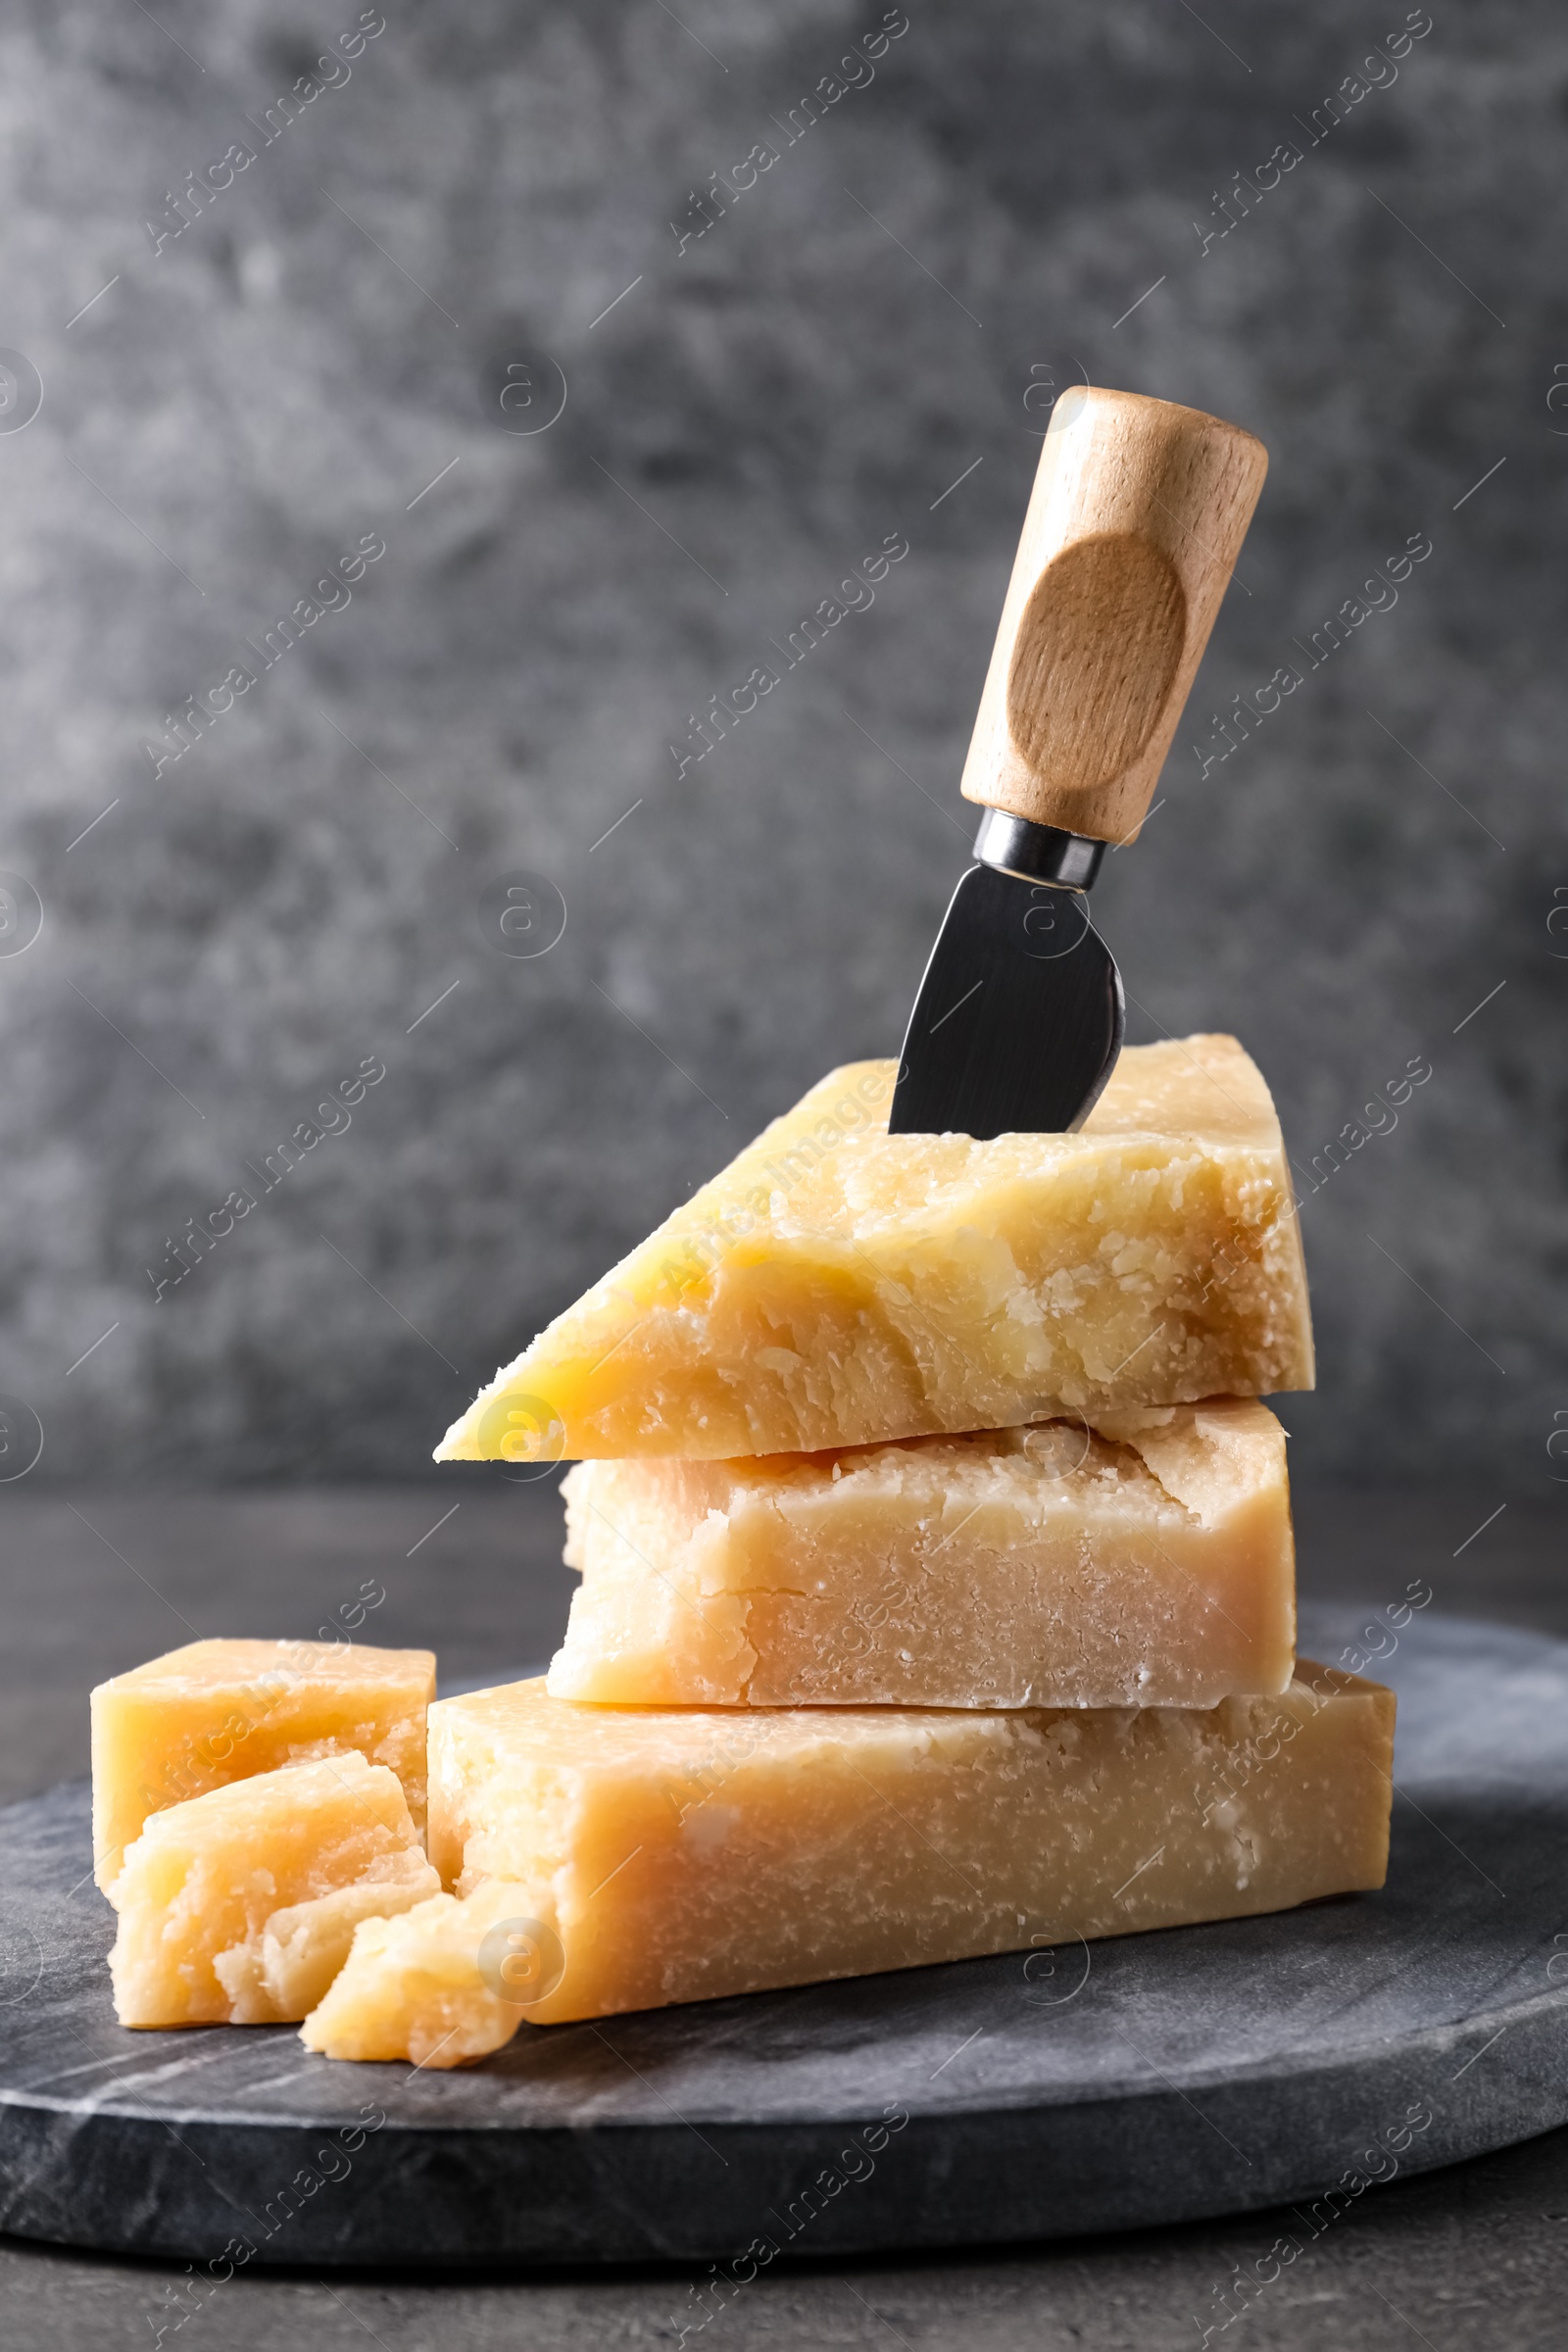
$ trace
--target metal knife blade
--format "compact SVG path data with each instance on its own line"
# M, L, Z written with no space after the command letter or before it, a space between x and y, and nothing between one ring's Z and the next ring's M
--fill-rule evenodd
M890 1116L889 1133L963 1132L983 1141L1010 1131L1068 1132L1080 1126L1102 1090L1121 1049L1125 1003L1116 964L1093 926L1084 892L1035 882L978 863L960 878L929 960L909 1022Z
M1123 1041L1123 993L1116 965L1091 920L1087 896L1107 843L1125 846L1140 828L1263 480L1267 454L1249 432L1201 413L1132 394L1077 386L1058 401L1047 435L960 788L985 809L971 869L959 881L929 960L906 1033L888 1124L890 1134L958 1132L984 1140L1008 1132L1070 1132L1083 1124L1109 1079Z

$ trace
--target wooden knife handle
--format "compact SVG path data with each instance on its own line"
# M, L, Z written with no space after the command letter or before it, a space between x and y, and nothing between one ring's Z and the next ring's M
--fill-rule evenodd
M1267 470L1267 453L1252 434L1204 413L1142 396L1081 385L1059 397L1047 434L961 782L965 798L1045 825L1121 844L1137 837Z

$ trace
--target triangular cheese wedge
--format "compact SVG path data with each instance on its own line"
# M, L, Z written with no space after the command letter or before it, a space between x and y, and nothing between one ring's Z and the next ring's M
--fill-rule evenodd
M1102 1100L1077 1135L887 1136L895 1063L867 1061L834 1071L669 1218L489 1385L446 1437L436 1459L527 1461L646 1455L726 1458L1014 1425L1047 1417L1312 1387L1313 1363L1303 1259L1279 1124L1262 1075L1233 1038L1202 1036L1124 1050Z

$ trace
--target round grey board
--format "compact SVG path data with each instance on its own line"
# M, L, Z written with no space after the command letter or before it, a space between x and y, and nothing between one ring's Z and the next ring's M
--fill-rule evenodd
M808 2255L1055 2236L1293 2204L1284 2226L1301 2244L1379 2179L1435 2168L1568 2121L1568 1642L1422 1614L1396 1635L1384 1613L1304 1612L1302 1648L1331 1661L1369 1624L1399 1700L1392 1863L1386 1889L1275 1915L543 2029L528 2028L491 2060L449 2073L333 2063L306 2052L290 2028L130 2034L115 2024L104 1963L114 1921L90 1881L87 1790L76 1784L0 1813L0 2229L48 2240L185 2258L214 2279L244 2263L430 2265L697 2259L741 2281L776 2251Z

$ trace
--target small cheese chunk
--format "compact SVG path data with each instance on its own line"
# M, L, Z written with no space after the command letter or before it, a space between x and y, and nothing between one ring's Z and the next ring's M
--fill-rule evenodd
M321 2001L348 1956L356 1930L363 1922L403 1912L440 1892L440 1878L416 1844L389 1858L384 1870L377 1864L375 1878L340 1887L273 1913L266 1924L259 1956L259 1982L277 2019L303 2018Z
M203 2023L259 2024L300 2017L317 2000L347 1952L357 1921L342 1894L351 1888L366 1912L401 1909L438 1890L440 1882L423 1857L400 1780L392 1771L351 1752L253 1776L154 1813L129 1846L109 1894L121 1919L110 1962L117 2013L125 2026L162 2028Z
M1383 1882L1388 1854L1394 1698L1384 1688L1332 1670L1302 1665L1283 1694L1227 1698L1214 1708L937 1712L887 1708L721 1712L605 1709L551 1699L539 1680L439 1702L430 1715L431 1858L460 1895L505 1881L504 1915L533 1953L560 1955L517 2007L535 2023L581 2018L1049 1943L1266 1912ZM441 1912L443 1939L467 1937L469 1993L487 1982L479 1936L455 1912ZM407 2019L418 2005L382 1986L379 2013ZM395 1926L378 1943L392 1969L405 1932Z
M357 1931L350 1955L318 2007L306 2018L300 2034L307 2046L333 2058L363 2060L408 2059L417 2066L440 2071L498 2049L513 2037L525 2012L520 2000L536 1971L526 1965L533 1952L519 1888L491 1881L464 1900L441 1893L395 1918L374 1919Z
M1294 1665L1295 1571L1283 1428L1262 1403L1224 1398L1200 1405L1142 1409L1114 1420L1121 1443L1067 1421L986 1435L912 1440L879 1448L707 1463L656 1459L583 1462L567 1477L568 1562L584 1574L547 1687L554 1697L621 1705L1211 1706L1227 1694L1282 1691Z
M395 1650L341 1642L211 1640L195 1642L100 1685L91 1693L94 1859L98 1884L108 1890L119 1871L123 1850L150 1815L213 1788L295 1762L353 1751L397 1773L416 1826L422 1831L425 1811L425 1711L434 1692L435 1659L428 1650Z
M836 1070L699 1192L492 1382L449 1433L436 1458L535 1460L659 1455L709 1459L873 1443L921 1434L1002 1428L1057 1415L1311 1387L1313 1362L1302 1252L1278 1119L1261 1075L1234 1038L1202 1036L1127 1049L1081 1132L970 1137L886 1134L894 1063L869 1061Z

